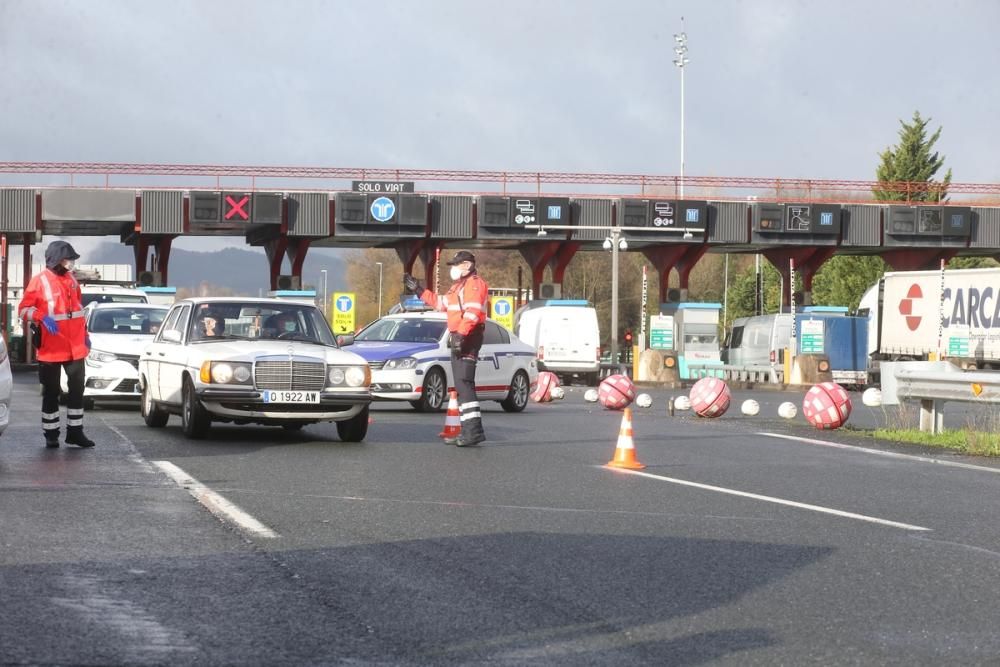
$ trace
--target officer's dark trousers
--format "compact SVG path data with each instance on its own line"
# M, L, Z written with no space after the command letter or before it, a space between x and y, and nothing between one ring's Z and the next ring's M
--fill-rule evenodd
M482 433L481 412L475 386L475 379L478 349L474 350L452 351L452 370L458 398L463 432L467 429L473 432Z
M39 379L43 389L42 408L42 426L46 439L58 438L60 426L59 411L59 398L61 391L61 369L65 369L68 381L67 410L67 432L82 431L84 409L84 405L85 361L81 360L62 362L39 362Z

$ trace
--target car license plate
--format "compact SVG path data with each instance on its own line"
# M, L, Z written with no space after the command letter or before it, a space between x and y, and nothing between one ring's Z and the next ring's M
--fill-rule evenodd
M288 391L266 390L263 393L263 402L268 403L287 403L310 404L318 404L320 400L319 392L301 391Z

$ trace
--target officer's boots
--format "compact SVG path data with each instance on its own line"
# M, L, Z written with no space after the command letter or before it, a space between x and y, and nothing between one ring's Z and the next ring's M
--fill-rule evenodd
M57 448L61 445L59 439L60 435L59 430L54 430L50 429L44 431L45 441L45 448Z
M473 418L467 420L462 423L462 429L457 441L455 444L460 447L464 447L477 445L485 441L485 434L482 426L482 422L481 418Z
M66 444L71 444L83 448L95 447L95 442L91 440L84 434L82 426L67 426Z

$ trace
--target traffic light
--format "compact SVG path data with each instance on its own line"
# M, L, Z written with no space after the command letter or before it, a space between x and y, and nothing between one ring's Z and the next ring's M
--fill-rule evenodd
M625 349L624 350L624 357L626 362L631 362L632 356L633 337L631 329L626 329L624 336Z
M624 337L626 343L630 345L632 344L633 337L630 329L626 329Z

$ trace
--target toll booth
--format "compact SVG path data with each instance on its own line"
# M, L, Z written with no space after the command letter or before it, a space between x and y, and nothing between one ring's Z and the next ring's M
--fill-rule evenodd
M673 321L673 348L675 352L680 379L688 380L715 374L703 371L693 375L689 367L693 364L720 367L717 375L721 377L721 362L719 332L719 320L722 304L718 303L677 302L660 304L659 312L661 316L671 317Z
M168 287L140 287L138 288L146 294L149 303L160 305L171 305L176 301L177 288L172 286Z

